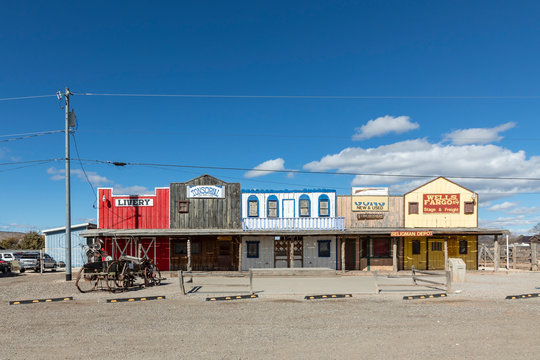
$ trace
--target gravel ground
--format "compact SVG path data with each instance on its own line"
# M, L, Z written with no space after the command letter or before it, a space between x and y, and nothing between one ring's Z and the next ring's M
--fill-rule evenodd
M459 287L460 292L441 299L407 301L401 300L410 288L403 286L403 292L391 291L376 295L355 296L351 299L307 301L301 296L261 296L257 299L222 302L205 302L205 294L181 296L177 278L170 278L159 287L131 291L127 294L111 294L104 292L82 294L77 291L73 282L66 282L64 272L37 274L30 273L0 278L0 313L2 321L0 359L38 358L47 359L90 358L94 359L127 358L265 359L282 358L301 359L305 358L326 359L348 358L399 359L426 358L449 359L528 359L540 357L540 347L537 333L540 316L540 298L506 301L504 296L540 292L540 273L520 272L481 273L471 272L467 274L467 281ZM59 303L44 303L24 305L9 305L8 301L73 296L75 301ZM111 304L105 302L108 298L149 296L164 295L165 300ZM407 279L385 279L385 284L403 282Z

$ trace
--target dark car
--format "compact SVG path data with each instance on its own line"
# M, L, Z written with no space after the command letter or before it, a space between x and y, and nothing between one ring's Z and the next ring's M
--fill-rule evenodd
M4 260L0 260L0 272L5 274L11 272L11 266L10 262Z

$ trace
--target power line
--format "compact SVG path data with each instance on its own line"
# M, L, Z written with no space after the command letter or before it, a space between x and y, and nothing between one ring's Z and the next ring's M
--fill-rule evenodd
M80 158L78 147L76 140L75 134L73 133L71 133L75 147L76 152L78 157L79 162L84 175L94 194L97 200L97 194L95 189L93 185L90 181Z
M9 139L1 140L0 141L1 142L9 142L19 140L27 139L29 138L42 136L57 133L64 132L64 130L57 130L53 131L49 131L38 133L36 133L24 136L21 136ZM4 135L0 135L1 137L6 136Z
M75 95L92 96L134 97L154 97L199 98L226 98L249 99L325 99L330 100L334 99L339 100L389 100L393 99L402 100L440 100L469 99L487 100L500 99L540 99L540 95L494 96L484 96L480 95L466 96L394 96L390 95L384 96L365 96L361 95L357 96L325 95L253 95L231 94L144 94L122 93L74 93Z
M24 168L45 164L53 161L41 161L43 162L34 163L26 165L13 168L8 169L4 169L0 170L0 172L5 172L17 170Z
M40 95L32 96L16 97L4 98L0 98L0 101L20 100L31 99L40 98L51 97L55 97L56 95L57 94L54 94L50 95Z
M435 178L441 176L449 178L464 179L487 180L510 180L533 181L540 181L540 178L505 177L481 176L438 175L404 174L372 173L335 172L314 171L296 170L282 170L260 169L247 168L227 167L188 165L171 164L149 163L123 162L117 161L112 161L85 159L79 159L82 161L100 163L118 166L152 166L167 167L188 168L203 169L220 170L243 171L252 171L274 173L316 174L323 175L337 175L360 176L394 177L407 178Z
M0 166L14 165L23 164L36 163L47 162L62 161L66 160L63 158L55 158L51 159L34 160L24 161L18 161L12 162L0 163Z

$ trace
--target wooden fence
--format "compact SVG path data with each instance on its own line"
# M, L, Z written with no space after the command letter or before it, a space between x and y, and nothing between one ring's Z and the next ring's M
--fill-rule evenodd
M508 248L503 243L499 248L499 264L500 268L517 269L538 271L538 262L536 254L536 246L529 246L517 244L510 244ZM483 268L494 267L495 253L494 245L479 244L478 253L478 264L479 268Z

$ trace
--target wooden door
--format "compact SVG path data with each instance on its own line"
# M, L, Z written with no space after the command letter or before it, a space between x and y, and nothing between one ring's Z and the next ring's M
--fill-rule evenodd
M444 263L445 259L444 254L444 239L431 239L431 237L428 241L428 270L440 270L446 268Z
M416 269L423 270L427 270L427 253L426 247L427 243L426 238L405 238L404 242L405 248L405 260L404 269L410 270L413 265Z
M284 199L282 202L283 207L282 216L284 218L294 218L294 199Z
M345 269L348 270L355 270L356 268L356 239L345 239Z
M290 248L288 240L279 239L274 241L274 268L285 268L289 267L289 248Z
M232 241L218 241L218 270L229 271L233 270L233 246Z

